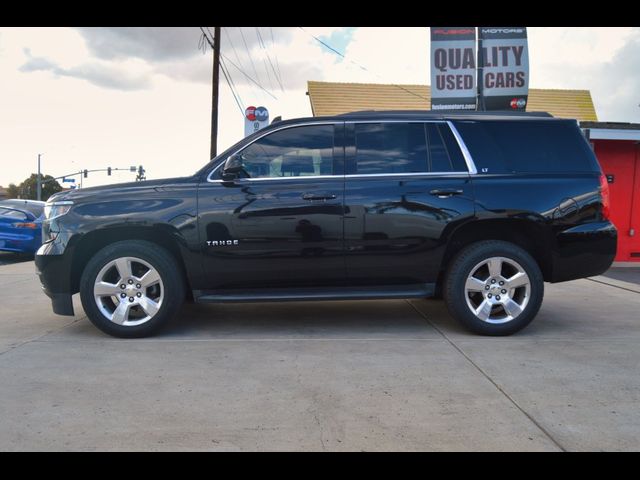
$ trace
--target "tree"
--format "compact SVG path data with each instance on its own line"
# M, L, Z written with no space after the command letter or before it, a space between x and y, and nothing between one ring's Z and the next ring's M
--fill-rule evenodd
M6 190L7 192L8 198L16 198L20 195L20 191L18 186L14 183L10 183Z
M35 199L37 198L37 174L34 173L17 186L14 184L10 184L7 190L10 198ZM51 175L42 175L42 185L41 198L44 202L52 195L64 189Z

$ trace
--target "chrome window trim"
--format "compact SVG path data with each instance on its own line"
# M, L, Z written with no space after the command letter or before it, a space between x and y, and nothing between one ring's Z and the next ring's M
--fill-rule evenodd
M345 175L310 175L308 176L298 176L276 177L245 178L238 178L233 180L233 182L244 183L271 181L294 180L307 179L311 180L330 179L342 179ZM219 180L208 180L209 183L222 183L226 181L221 179Z
M229 156L236 154L247 148L255 142L268 135L282 130L310 125L326 125L347 124L370 123L443 123L448 125L452 132L461 150L469 171L467 172L420 172L398 173L364 174L332 175L299 176L295 177L271 177L249 178L237 179L241 181L250 182L292 180L308 179L312 180L336 178L359 178L378 177L425 176L462 175L476 174L478 173L471 155L459 133L451 121L447 120L418 120L396 119L378 119L374 120L359 120L306 122L287 125L265 132L247 144L231 153ZM226 162L222 161L213 169L207 177L207 183L224 183L223 179L211 179L212 175Z
M469 171L449 171L447 172L418 172L396 173L357 174L337 175L305 176L273 177L249 178L241 178L234 180L234 182L243 183L290 180L301 180L305 179L312 180L337 179L356 179L398 177L424 177L462 176L469 177ZM221 183L225 180L209 180L209 183Z
M464 171L449 171L447 172L418 172L396 173L386 173L364 174L352 174L344 175L345 178L363 178L376 177L380 178L387 177L409 177L432 176L468 176L470 172Z
M445 121L449 126L456 139L459 146L462 152L470 174L476 175L478 172L472 157L463 140L461 136L451 121Z

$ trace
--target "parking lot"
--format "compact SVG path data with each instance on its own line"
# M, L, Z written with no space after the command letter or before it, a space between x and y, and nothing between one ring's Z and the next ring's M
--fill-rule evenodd
M449 316L441 300L404 301L398 300L252 304L186 305L174 323L158 337L139 340L119 340L106 336L90 324L75 297L76 317L55 316L35 276L33 261L2 254L0 264L0 450L474 450L597 451L638 450L640 446L640 284L636 270L561 284L546 284L546 297L539 315L529 327L515 336L504 338L477 337L462 330Z

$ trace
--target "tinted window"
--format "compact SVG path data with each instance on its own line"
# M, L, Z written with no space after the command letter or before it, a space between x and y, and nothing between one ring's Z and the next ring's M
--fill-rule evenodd
M436 124L432 123L425 124L428 132L430 161L430 171L435 172L447 172L453 170L441 135Z
M424 123L390 123L380 124L355 124L356 159L356 170L358 174L404 173L423 172L428 171L427 162L427 153Z
M295 127L278 131L263 137L250 145L241 152L245 173L250 178L280 177L328 175L333 174L333 125L312 125L301 127Z
M479 173L505 173L508 171L506 166L500 149L496 143L491 132L486 127L486 122L459 121L454 123L472 157L478 172Z
M457 141L448 125L444 124L438 124L438 129L444 141L451 164L452 171L461 172L467 172L468 168L465 160Z
M503 171L522 172L577 172L598 171L597 161L575 122L569 121L516 121L490 121L486 122L460 122L456 124L473 158L480 173L499 173Z

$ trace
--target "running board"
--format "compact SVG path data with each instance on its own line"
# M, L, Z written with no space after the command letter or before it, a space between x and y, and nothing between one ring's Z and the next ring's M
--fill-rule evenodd
M367 287L338 287L304 288L255 289L235 290L221 290L213 291L193 290L194 298L197 303L224 302L273 302L296 301L337 300L403 299L408 298L422 298L434 296L435 284L413 284L409 285L375 286Z

